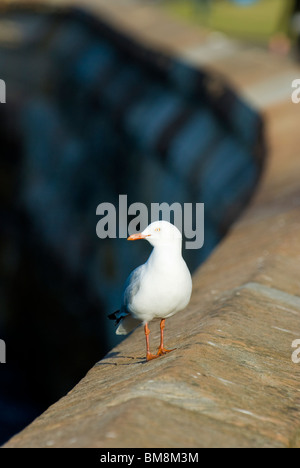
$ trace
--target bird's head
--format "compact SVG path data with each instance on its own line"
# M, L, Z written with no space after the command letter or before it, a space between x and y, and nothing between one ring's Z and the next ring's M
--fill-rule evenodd
M181 245L182 239L181 233L177 227L170 223L166 221L157 221L152 223L141 233L134 234L129 237L128 240L133 241L133 240L146 239L153 247L157 246L177 244Z

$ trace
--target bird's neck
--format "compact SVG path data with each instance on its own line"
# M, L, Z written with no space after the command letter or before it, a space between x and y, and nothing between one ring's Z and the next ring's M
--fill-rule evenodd
M182 258L182 249L181 242L176 243L178 242L166 245L156 246L153 249L148 261L151 264L170 264L175 263Z

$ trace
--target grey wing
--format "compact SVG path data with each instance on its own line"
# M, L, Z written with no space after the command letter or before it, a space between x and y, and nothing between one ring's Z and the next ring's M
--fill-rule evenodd
M127 313L130 313L130 307L133 298L137 293L139 291L144 270L144 265L141 265L141 266L135 269L129 276L126 282L124 287L123 300L121 310L123 311L127 310Z
M130 306L132 302L134 296L136 295L140 288L141 279L143 275L144 264L133 271L128 278L125 284L124 288L122 305L120 311L117 311L117 314L113 314L114 318L117 317L117 321L118 327L116 331L116 335L125 335L129 333L141 323L141 322L133 317L130 312Z

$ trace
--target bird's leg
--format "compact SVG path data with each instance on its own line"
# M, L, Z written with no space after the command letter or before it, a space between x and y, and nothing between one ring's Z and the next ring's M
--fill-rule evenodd
M177 348L175 348L170 350L164 348L164 343L163 345L164 337L165 319L162 319L160 323L160 334L161 338L160 343L160 347L159 345L157 356L159 356L167 353L172 351Z
M149 337L150 331L148 325L148 323L146 323L144 327L144 330L146 338L146 357L147 361L154 359L158 357L160 356L158 355L154 355L150 353L150 346Z

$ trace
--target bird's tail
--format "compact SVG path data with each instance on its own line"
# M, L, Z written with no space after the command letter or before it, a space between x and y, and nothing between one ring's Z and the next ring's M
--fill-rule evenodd
M130 315L119 310L109 315L108 318L115 321L115 325L118 325L116 332L117 335L126 335L136 328L141 322Z

